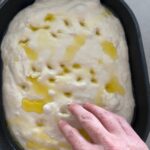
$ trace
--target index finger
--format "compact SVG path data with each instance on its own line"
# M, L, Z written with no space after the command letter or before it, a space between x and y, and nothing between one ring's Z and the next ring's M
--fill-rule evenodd
M77 150L82 149L80 150L85 150L85 148L88 144L89 146L89 144L80 134L77 129L74 128L66 122L62 120L60 120L58 126L59 124L59 127L61 131L67 140L71 145L73 148L73 149Z

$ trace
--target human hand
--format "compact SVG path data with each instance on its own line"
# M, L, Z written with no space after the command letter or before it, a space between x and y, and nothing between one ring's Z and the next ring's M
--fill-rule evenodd
M102 108L99 107L92 104L87 103L83 105L82 106L77 104L71 104L69 107L70 112L75 116L81 125L89 135L91 138L93 142L89 142L83 138L80 134L77 129L74 128L66 122L62 120L59 123L59 127L63 134L74 150L148 150L148 148L146 145L135 132L125 119L117 115L107 111Z

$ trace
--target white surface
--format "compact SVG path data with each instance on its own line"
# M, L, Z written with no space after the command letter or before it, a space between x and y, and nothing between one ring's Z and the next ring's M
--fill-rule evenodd
M149 16L150 12L150 0L125 0L127 3L131 8L135 14L140 26L143 39L144 46L145 50L146 60L147 58L147 63L149 71L149 78L150 76L150 14ZM147 141L147 143L150 149L150 134L149 137Z

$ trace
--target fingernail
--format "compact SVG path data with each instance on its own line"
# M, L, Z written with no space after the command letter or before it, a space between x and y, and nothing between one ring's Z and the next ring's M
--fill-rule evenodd
M70 109L75 106L79 104L68 104L68 108Z

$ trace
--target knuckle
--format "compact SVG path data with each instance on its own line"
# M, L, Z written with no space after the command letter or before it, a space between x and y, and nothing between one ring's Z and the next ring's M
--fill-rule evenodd
M65 133L67 137L67 138L71 139L75 137L76 135L76 131L77 133L76 129L72 128L73 127L68 127Z
M101 113L101 115L102 119L106 121L109 120L114 120L113 114L107 111L105 111Z
M124 148L125 148L129 149L124 145L121 145L119 141L113 142L115 141L110 142L110 140L107 144L106 142L107 148L107 149L112 150L120 150Z
M118 141L118 140L113 134L109 134L109 137L108 135L103 137L103 141L106 145L111 146L113 146L115 144L114 141Z
M93 115L85 114L80 116L80 121L84 123L85 122L93 121L95 119L91 116Z
M67 134L66 132L68 138L73 138L74 136L74 132L72 130L68 130Z

